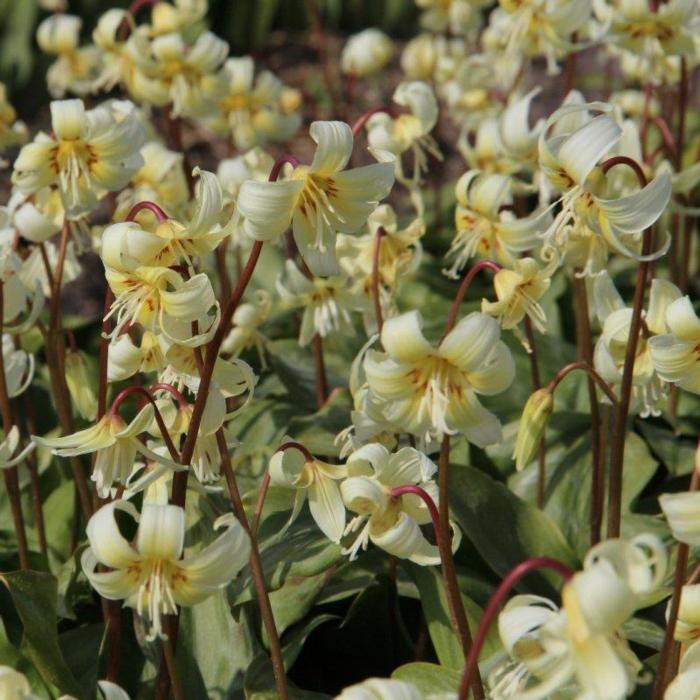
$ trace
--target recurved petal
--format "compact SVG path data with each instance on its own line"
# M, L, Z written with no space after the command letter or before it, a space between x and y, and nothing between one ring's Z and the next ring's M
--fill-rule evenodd
M302 452L294 447L289 447L283 450L279 450L274 453L270 459L269 467L270 481L271 485L286 488L296 488L307 485L300 483L301 479L306 463L306 458Z
M310 168L312 172L328 176L342 170L347 164L352 153L353 141L352 131L348 124L338 121L314 121L310 127L310 135L317 144L317 148Z
M669 304L666 313L666 322L671 332L683 341L693 342L697 343L700 339L700 320L695 312L689 296L687 295Z
M223 195L219 180L213 173L196 167L192 173L199 178L196 193L196 209L192 218L187 227L188 235L194 238L207 235L218 224L218 220L221 214Z
M134 520L139 521L139 515L135 507L129 502L121 500L115 500L103 506L93 514L88 523L86 530L87 537L93 554L99 563L114 569L124 569L137 562L140 558L138 553L122 535L116 521L116 510L128 513Z
M414 310L386 320L382 328L381 339L382 344L387 354L396 361L408 364L418 362L434 351L432 346L422 334L422 318L419 312Z
M304 183L300 180L292 180L280 182L258 182L249 179L241 187L237 203L237 211L243 218L243 229L247 235L256 240L265 241L274 239L281 235L290 225L299 193L303 188Z
M477 371L492 351L500 336L500 329L497 321L490 316L477 312L473 312L462 318L443 340L439 347L440 356L444 358L464 372Z
M176 600L179 604L192 605L204 599L212 592L225 586L238 574L248 561L250 554L250 538L241 525L231 514L226 514L217 520L215 527L226 526L225 531L203 550L197 554L180 562L180 566L185 575L184 579L175 581L174 590Z
M137 591L144 578L143 570L136 561L130 568L119 569L102 573L96 570L99 563L92 548L88 547L81 556L81 567L91 584L104 599L115 600L127 599Z
M353 452L347 459L346 465L350 476L357 476L364 475L369 476L382 471L390 457L390 453L384 445L377 443L368 443Z
M343 501L348 509L359 514L370 514L376 511L383 511L388 504L389 500L387 492L377 479L365 476L348 477L339 485Z
M643 231L653 224L663 212L669 202L671 191L671 180L667 173L662 173L656 177L641 190L630 195L614 199L595 199L599 208L615 228L624 233L638 233Z
M515 378L515 366L510 350L502 341L497 341L491 352L477 369L466 374L467 380L475 392L486 395L494 395L502 392L509 388Z
M400 558L409 559L420 565L435 565L441 562L437 546L429 544L417 523L404 512L400 512L395 523L387 529L379 529L372 524L370 528L370 538L375 545L391 554Z
M308 492L308 500L311 513L316 523L323 533L333 542L339 543L345 528L345 509L339 487L336 481L317 472Z
M466 389L459 399L451 400L448 405L447 416L447 423L451 430L464 434L469 442L479 447L483 447L500 442L502 438L501 424L496 416L481 405L473 392Z
M145 503L142 510L136 545L139 552L145 558L156 560L175 561L179 559L183 551L185 530L185 510L179 506L150 503Z
M687 544L695 546L700 545L700 492L686 492L673 494L663 494L659 497L659 501L674 536L678 540Z
M700 382L700 365L697 361L694 343L679 340L676 336L669 334L652 337L649 341L649 347L653 366L655 370L664 381L675 383L691 380L693 376L697 377L696 382Z
M50 104L52 127L57 139L62 140L77 140L82 134L86 125L85 109L82 100L78 99L52 101Z
M644 319L649 329L655 334L662 334L666 332L666 325L665 320L666 312L671 303L680 298L682 294L679 288L671 282L658 278L653 278L649 295L649 303L648 310Z
M598 115L571 134L560 147L558 154L559 162L569 176L579 185L583 184L591 171L600 159L604 155L611 149L620 138L621 130L612 118L606 115Z

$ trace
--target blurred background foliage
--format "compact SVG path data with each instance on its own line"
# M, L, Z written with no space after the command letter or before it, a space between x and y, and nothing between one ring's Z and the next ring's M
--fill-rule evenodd
M417 31L417 10L413 0L209 0L210 9L207 20L209 26L216 34L229 42L232 55L254 54L265 47L273 32L304 33L314 28L315 18L320 17L325 31L349 34L370 26L377 26L396 38L411 36ZM22 116L30 115L41 103L46 101L45 72L52 59L41 54L34 38L36 26L47 13L39 7L38 0L0 0L0 78L8 87ZM129 7L129 0L68 0L68 11L83 18L83 41L87 42L99 16L111 7Z

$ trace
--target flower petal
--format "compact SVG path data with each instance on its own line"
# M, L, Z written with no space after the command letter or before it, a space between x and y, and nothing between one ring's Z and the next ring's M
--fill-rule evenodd
M116 521L116 511L119 510L129 514L134 520L139 521L139 516L137 510L131 503L121 500L116 500L103 506L93 514L88 523L86 530L87 537L94 556L100 563L111 568L118 569L126 568L140 559L137 552L121 534Z
M394 360L405 363L416 363L435 350L422 334L422 317L418 311L410 311L403 314L387 319L382 328L381 341L387 354Z
M137 548L140 554L149 559L177 561L183 552L185 529L185 510L179 506L148 503L142 507L141 519L137 535Z
M313 481L308 491L308 500L311 513L319 528L332 542L339 543L345 528L345 509L338 485L335 480L322 476L317 470Z
M440 356L444 358L464 372L475 371L479 369L484 361L497 343L500 336L500 328L497 320L483 313L473 312L461 319L442 341L439 347Z
M346 167L352 153L353 141L352 131L348 124L338 121L316 121L311 124L309 132L313 140L318 144L310 170L321 175L332 175Z

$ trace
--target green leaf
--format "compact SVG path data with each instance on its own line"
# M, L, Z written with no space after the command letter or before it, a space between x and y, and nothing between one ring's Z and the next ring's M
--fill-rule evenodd
M663 645L664 637L664 629L649 620L634 617L626 621L623 626L623 634L629 640L636 643L655 650L660 651Z
M461 669L464 664L464 656L460 641L451 623L448 604L441 574L437 567L425 567L405 562L405 567L418 586L423 613L431 639L441 665L450 669ZM462 593L462 598L470 630L474 634L480 622L483 612L479 606ZM482 655L484 659L499 651L501 647L495 627L492 627L486 639Z
M426 700L444 698L456 693L460 685L461 675L459 671L429 663L417 662L403 665L396 669L392 674L392 678L413 684L422 693Z
M502 484L476 469L468 466L452 470L450 481L450 503L453 516L474 545L481 556L497 574L503 576L519 563L532 557L547 556L573 567L577 565L577 558L553 520L546 514L522 500ZM542 574L534 573L523 582L524 588L547 595L560 588L560 581L550 572Z
M672 475L679 476L690 474L692 470L697 441L693 439L685 439L681 436L677 435L670 429L645 421L639 421L638 426L653 453L667 468Z
M208 697L229 697L235 692L243 690L245 672L259 651L259 646L256 641L253 628L246 610L242 610L238 620L234 620L224 592L219 591L198 605L182 608L180 616L180 631L178 637L178 650L181 645L189 649L189 654L196 662Z
M7 586L23 627L23 632L21 648L23 652L41 674L45 681L57 687L64 693L80 698L86 698L90 696L78 683L67 664L60 649L56 625L57 581L51 574L33 571L21 571L0 574L0 579Z

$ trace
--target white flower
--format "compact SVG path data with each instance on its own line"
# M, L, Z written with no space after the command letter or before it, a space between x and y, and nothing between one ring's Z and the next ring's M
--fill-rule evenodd
M134 608L149 624L149 640L164 636L161 616L168 614L177 614L177 606L193 606L228 584L246 564L250 550L249 537L240 524L231 514L224 515L215 522L215 528L225 527L224 532L213 542L196 554L182 558L185 538L185 510L177 506L146 503L140 516L132 504L121 500L116 500L104 506L93 515L87 525L88 546L81 558L82 568L93 586L102 597L113 600L124 599L126 605ZM126 513L139 523L135 544L131 544L121 535L116 519L117 510ZM97 572L98 564L109 567L109 571Z
M424 696L412 684L397 680L389 680L377 678L372 678L344 689L340 694L336 696L335 700L424 700Z
M86 111L81 100L52 101L51 110L53 135L38 134L35 141L24 146L15 162L12 182L25 194L32 194L49 185L58 185L67 214L72 217L91 211L105 192L121 190L143 163L139 150L144 140L144 131L134 116L129 114L119 121L106 106Z
M512 383L514 376L514 363L508 347L499 339L500 331L497 320L480 313L472 313L463 318L435 348L421 333L422 320L418 312L411 311L385 321L381 336L384 353L369 351L364 362L364 369L371 392L382 402L382 410L387 420L418 436L427 437L463 433L471 443L481 447L501 441L501 427L497 417L478 403L477 394L492 395L505 391Z
M439 547L429 543L422 533L420 526L431 523L431 515L424 501L415 494L392 495L392 489L408 485L418 485L437 503L438 497L437 486L433 479L437 468L424 454L407 446L392 455L384 446L377 444L368 444L355 451L346 462L348 478L342 482L340 488L347 509L359 514L348 523L346 534L358 532L354 541L345 551L353 560L361 548L366 550L369 541L393 555L410 560L420 565L432 565L440 563ZM458 548L461 538L459 530L453 526L454 534L452 545L454 550Z
M393 48L391 39L377 28L369 28L349 37L341 53L340 66L343 73L360 77L366 77L380 72L390 60Z
M349 126L341 122L313 122L309 132L318 145L312 164L296 166L287 180L273 183L248 181L242 185L237 204L237 215L241 216L243 229L251 238L262 241L277 239L291 224L295 241L303 258L313 273L322 276L337 274L339 270L336 258L336 232L353 233L359 230L379 201L389 194L394 179L393 166L388 163L379 163L344 171L352 151L352 134Z
M19 453L15 455L20 439L20 435L18 427L13 425L9 432L0 443L0 470L3 469L14 467L21 463L30 452L35 448L35 444L30 442Z
M13 398L22 394L31 383L34 375L34 369L35 365L34 356L20 349L16 349L11 335L7 334L3 334L2 339L2 350L6 384L9 398Z

